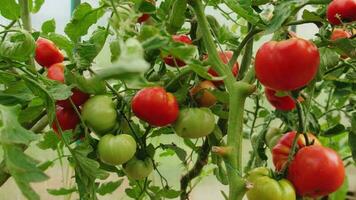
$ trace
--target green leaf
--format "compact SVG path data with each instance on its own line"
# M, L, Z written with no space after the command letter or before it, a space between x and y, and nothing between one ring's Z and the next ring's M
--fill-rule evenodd
M342 186L336 191L330 194L329 195L329 200L340 200L347 199L347 194L349 187L348 178L346 175Z
M37 13L39 11L42 6L44 2L44 0L29 0L29 4L30 10L32 13Z
M60 141L60 140L56 134L52 131L50 131L45 134L44 134L43 138L37 145L40 149L44 150L49 149L56 150L58 145Z
M332 137L336 135L338 135L344 133L345 133L346 129L344 125L340 124L338 124L334 126L329 128L322 133L322 136L327 137Z
M321 74L323 74L329 69L337 65L339 60L339 55L333 50L329 48L323 47L321 48L319 48L320 58L320 65L319 69Z
M100 185L97 190L97 193L103 196L103 195L110 194L113 192L123 183L124 179L121 179L117 181L112 181L105 183L100 184Z
M0 106L0 143L4 145L7 144L21 144L28 145L33 141L37 140L39 137L32 132L22 127L18 121L18 116L20 112L20 107L18 106L13 106L9 107L1 105Z
M6 164L6 168L13 178L23 194L25 196L29 199L34 200L38 200L40 199L37 193L31 188L30 183L33 182L40 182L45 180L49 178L40 170L36 166L37 162L30 157L23 153L22 148L14 145L6 144L8 145L3 145L5 162Z
M169 199L173 199L179 197L179 196L181 193L182 192L169 188L165 188L167 187L163 188L160 192L160 194L163 195L161 196Z
M120 79L128 79L134 77L136 77L147 70L149 68L149 64L144 59L144 52L142 47L140 43L135 38L129 38L125 43L121 45L121 53L119 58L117 62L113 63L113 65L109 67L102 68L97 71L98 78L105 79L115 78Z
M105 43L107 36L107 32L105 28L101 27L100 27L94 31L90 39L89 40L82 43L79 43L75 48L75 60L78 68L85 69L91 66L91 64L95 58L99 53L103 47Z
M356 58L356 40L354 39L349 39L341 38L343 39L338 39L332 42L333 45L340 50L345 54L350 57L352 58Z
M63 84L53 81L54 84L49 87L47 91L48 91L49 95L55 99L56 100L63 100L68 99L72 94L71 89L72 88L68 86L64 84Z
M245 19L247 21L254 25L258 25L258 26L262 27L264 26L261 22L260 17L256 14L252 12L250 12L243 7L238 4L235 0L226 0L224 1L227 6L238 15Z
M175 152L179 159L183 162L186 160L187 154L185 150L172 143L173 144L160 144L160 147L165 150L167 149L172 150Z
M293 13L295 9L298 5L298 1L293 0L291 1L283 1L275 7L273 12L273 16L268 26L264 32L266 34L268 34L276 32L282 25Z
M55 43L57 47L64 50L69 58L72 59L72 52L74 48L74 44L66 37L62 35L53 32L49 32L47 36L44 36Z
M35 97L32 93L31 91L26 85L24 81L14 81L16 82L9 83L4 91L0 91L0 104L10 105L21 104L26 103L30 101Z
M5 39L5 41L0 44L0 57L4 57L10 59L18 61L26 61L33 57L35 48L35 41L32 36L31 34L24 30L20 30L15 33L8 35Z
M316 21L322 22L326 20L322 18L315 12L312 12L308 10L304 10L302 16L303 20L307 20Z
M47 189L47 192L52 195L56 196L67 195L77 191L78 190L74 187L70 188L66 189L68 188L51 189Z
M2 0L0 8L0 12L2 16L10 20L17 20L20 16L20 8L19 4L17 4L16 0Z
M105 93L106 89L105 83L101 80L95 77L89 78L85 78L77 73L74 73L69 70L65 70L65 77L66 83L74 86L78 88L82 91L89 94L101 94Z
M86 35L88 31L89 27L96 23L99 18L104 15L104 8L102 7L98 7L100 8L93 9L90 4L86 3L82 3L77 7L73 13L72 19L71 19L70 23L67 24L65 28L65 32L70 39L74 42L77 42L81 36Z
M117 39L113 41L110 44L111 58L111 62L113 62L117 61L121 53L120 41Z
M55 32L56 26L55 20L53 19L49 20L48 20L43 23L41 27L42 32L43 34L47 34L53 32Z

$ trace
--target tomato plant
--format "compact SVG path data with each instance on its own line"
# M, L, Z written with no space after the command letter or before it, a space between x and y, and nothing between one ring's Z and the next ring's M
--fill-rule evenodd
M259 167L261 168L256 168L248 173L247 179L251 185L251 189L247 192L247 196L249 200L257 200L261 199L270 200L295 200L296 196L295 191L292 184L288 180L284 179L280 180L275 180L271 177L270 172L267 168Z
M95 2L72 0L71 12L66 13L61 4L57 9L67 17L60 17L41 5L54 5L55 1L5 0L0 8L0 196L34 199L53 199L45 195L73 197L86 200L109 199L201 199L201 181L209 181L207 190L212 199L240 200L245 199L316 199L345 200L354 191L352 173L355 169L356 153L356 98L355 94L356 54L355 0L305 0L301 1L243 0L166 0L162 1L144 0L100 0ZM8 191L10 177L14 184L18 189ZM61 177L60 168L71 176ZM52 180L64 180L52 186ZM42 13L33 17L40 9Z

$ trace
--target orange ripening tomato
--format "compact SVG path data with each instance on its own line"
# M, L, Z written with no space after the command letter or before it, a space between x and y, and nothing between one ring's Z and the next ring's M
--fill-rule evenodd
M209 107L215 104L216 102L217 101L215 96L210 92L206 89L216 89L215 85L210 81L206 80L199 83L199 84L195 86L190 90L190 94L196 101L201 107Z
M178 104L174 95L168 92L162 87L147 87L149 88L144 88L139 91L135 95L132 100L131 105L132 110L137 117L142 120L145 121L151 125L156 126L160 126L160 127L168 125L174 122L177 118L179 113L179 109Z
M297 132L296 131L292 131L283 135L275 146L273 147L272 152L272 156L273 162L277 171L280 171L283 167L287 161L288 159L289 152L291 151L292 144ZM303 134L300 134L298 139L297 142L297 149L300 149L306 146L306 143L305 138ZM308 138L309 142L314 142L313 145L321 145L320 141L312 134L308 132Z

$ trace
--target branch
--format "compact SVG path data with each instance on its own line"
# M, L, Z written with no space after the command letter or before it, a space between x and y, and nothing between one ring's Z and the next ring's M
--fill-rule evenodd
M207 164L208 160L208 156L211 150L211 147L207 138L206 138L201 148L196 161L193 168L190 170L184 175L183 176L180 181L181 189L182 194L181 192L180 198L181 200L185 200L188 199L189 192L187 192L187 188L190 182L196 177L200 174L204 166Z

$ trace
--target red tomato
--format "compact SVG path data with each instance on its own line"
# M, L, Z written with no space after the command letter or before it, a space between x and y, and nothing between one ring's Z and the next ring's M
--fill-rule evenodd
M175 58L171 55L167 55L169 56L163 58L165 63L170 66L174 66L179 67L185 66L186 64L185 62L177 58ZM172 38L175 42L178 42L188 44L192 44L192 40L186 35L173 35Z
M57 63L48 68L48 70L47 77L52 80L54 80L64 83L64 65L61 63ZM74 88L73 90L72 88L72 96L70 97L75 105L77 106L81 106L83 104L89 99L90 95L83 92L78 89ZM72 106L69 99L65 99L67 100L59 100L55 103L58 105L65 108L71 108Z
M64 58L64 57L60 51L55 45L52 41L43 38L39 38L36 42L35 56L35 60L42 66L45 67L49 67L54 64L63 62Z
M74 109L70 108L63 108L59 106L57 106L56 111L56 116L62 131L73 129L79 124L80 120L77 114ZM58 133L58 129L55 122L53 122L52 127L56 133Z
M167 93L164 88L160 87L150 87L142 89L133 97L131 106L133 111L138 118L145 121L151 125L156 126L165 126L174 122L177 118L179 113L179 109L178 104L175 97L171 93Z
M73 102L76 106L80 106L82 105L89 99L90 95L79 90L80 89L74 88L72 90L72 96L70 97ZM58 105L67 108L72 107L72 106L69 99L65 99L67 100L60 100L55 103Z
M292 131L283 135L279 140L277 144L273 147L272 152L272 156L273 162L277 171L281 170L288 159L288 156L292 146L293 141L296 135L296 131ZM298 139L297 142L297 149L300 149L306 146L306 144L305 139L303 134L300 134ZM321 145L321 144L317 138L312 134L308 132L308 139L310 143L314 140L313 146L314 145Z
M356 0L334 0L328 5L327 12L327 18L330 23L330 24L337 25L341 24L341 23L340 19L345 22L351 22L356 20Z
M62 63L57 63L52 65L48 68L48 70L47 77L52 80L54 80L58 81L62 83L64 83L64 64Z
M291 181L295 188L298 195L303 196L315 198L320 196L324 196L329 194L335 191L343 184L345 176L345 171L344 166L342 161L338 155L335 151L327 147L311 145L303 148L298 151L294 159L289 166L287 179Z
M295 109L296 105L295 101L294 100L291 96L287 96L279 97L275 95L276 91L273 90L268 88L265 88L265 94L267 99L277 110L288 111Z
M352 36L348 31L341 29L334 29L331 35L330 39L334 41L335 40L345 38L350 38Z
M301 88L309 83L315 76L318 70L320 59L319 51L315 45L310 41L299 38L292 38L287 40L276 42L278 41L271 41L267 42L260 47L256 55L255 64L256 77L264 86L277 91L289 91Z
M137 20L138 23L142 23L146 21L150 18L150 14L145 13L141 15Z
M233 56L233 52L231 51L223 51L225 52L220 52L218 53L221 60L224 64L228 64L228 63L232 57ZM237 62L233 65L232 70L232 72L235 77L238 75L239 67L238 63ZM218 77L219 76L217 72L212 68L210 67L208 71L209 74L214 77ZM223 84L223 81L213 81L214 85L218 87L219 85ZM204 58L206 59L209 57L207 56Z

